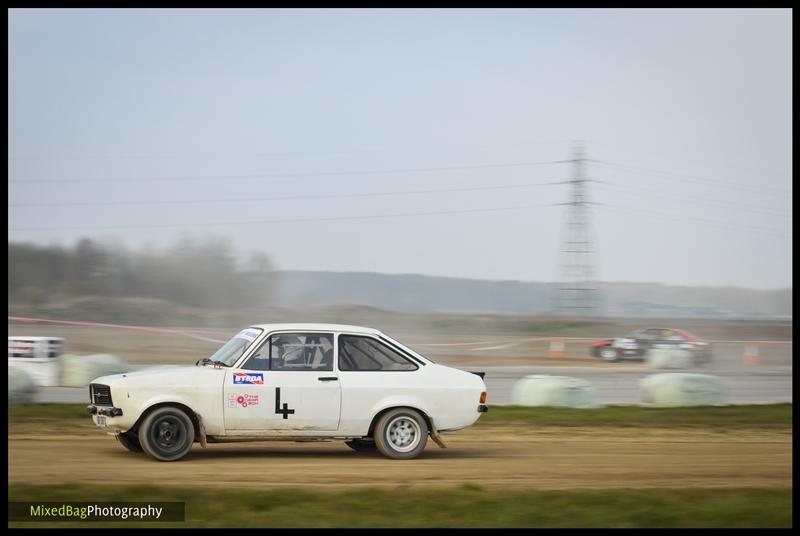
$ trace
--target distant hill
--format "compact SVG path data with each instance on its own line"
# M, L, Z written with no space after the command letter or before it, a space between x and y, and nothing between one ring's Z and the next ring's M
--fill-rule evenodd
M287 307L354 304L402 312L530 314L546 314L552 312L551 304L556 285L552 283L513 281L495 281L453 278L410 274L394 275L368 272L278 271L273 273L276 305ZM656 283L598 282L603 314L607 316L725 318L764 318L787 319L792 316L792 289L763 290L733 287L689 287L664 285Z

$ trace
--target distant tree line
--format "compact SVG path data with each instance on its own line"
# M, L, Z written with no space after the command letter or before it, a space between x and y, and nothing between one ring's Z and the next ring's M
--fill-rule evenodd
M270 300L272 293L272 267L269 257L263 253L253 253L246 266L237 266L230 243L223 238L210 237L201 239L183 238L173 246L162 251L143 250L132 251L120 245L96 242L90 239L82 239L72 247L50 246L8 242L8 281L9 303L44 303L60 296L141 297L159 298L190 307L221 307L262 305Z

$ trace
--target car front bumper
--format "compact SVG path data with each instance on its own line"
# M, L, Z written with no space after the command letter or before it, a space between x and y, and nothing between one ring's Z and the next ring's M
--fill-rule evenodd
M108 406L98 406L94 404L91 404L86 407L89 414L94 415L102 415L112 417L122 416L123 412L121 408L114 407Z

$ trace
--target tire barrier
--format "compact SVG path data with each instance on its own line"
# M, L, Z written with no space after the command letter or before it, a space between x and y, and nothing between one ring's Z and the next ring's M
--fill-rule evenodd
M37 386L44 387L58 386L61 366L60 362L60 358L24 358L12 357L8 359L9 369L14 369L24 371Z
M61 376L60 385L66 387L87 387L91 381L98 377L107 375L120 373L129 371L130 367L117 356L104 354L86 355L76 355L66 354L61 357Z
M8 405L15 405L32 404L36 402L36 395L38 391L38 386L29 374L20 368L16 367L8 367Z
M599 406L595 401L593 386L589 382L576 378L561 376L531 375L518 380L513 386L511 395L512 403L516 405L527 406L545 406L579 408L594 408Z
M647 351L645 356L645 360L649 368L654 369L684 369L689 368L692 364L692 356L690 352L686 350L670 348L654 348Z
M692 373L661 373L648 376L640 381L641 400L643 404L666 407L687 406L702 406L723 405L727 404L727 398L722 381L719 377L709 375Z

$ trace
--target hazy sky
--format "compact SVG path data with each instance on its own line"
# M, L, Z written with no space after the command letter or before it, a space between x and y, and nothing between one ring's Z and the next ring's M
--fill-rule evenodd
M69 245L82 236L113 238L133 247L169 245L184 233L225 235L240 252L266 251L280 269L381 271L495 279L555 280L565 209L567 185L538 185L571 177L571 164L545 163L570 158L574 140L583 140L589 155L588 176L606 183L591 183L592 215L598 279L697 285L733 285L767 288L791 286L791 45L792 31L790 10L393 10L10 10L9 24L9 240Z

